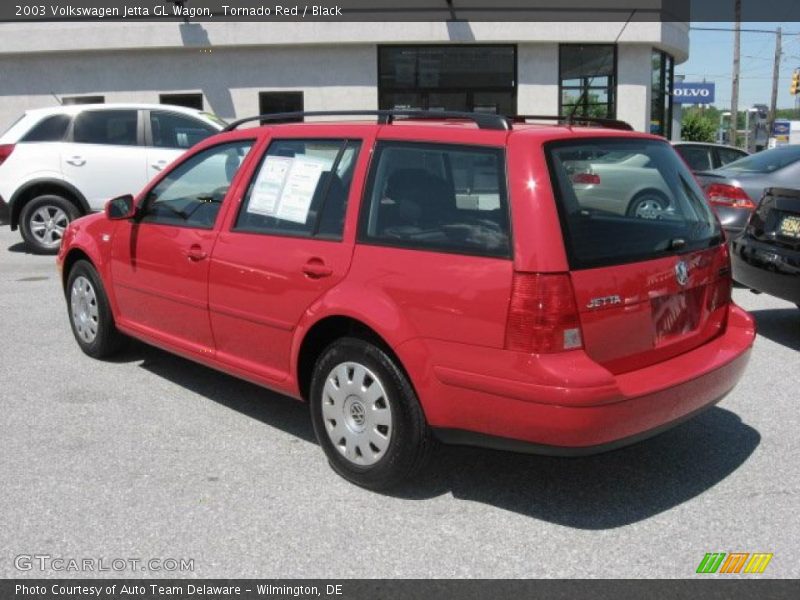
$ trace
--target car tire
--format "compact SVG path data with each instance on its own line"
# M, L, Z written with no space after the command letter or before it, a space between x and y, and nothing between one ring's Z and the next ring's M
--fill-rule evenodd
M346 337L335 341L323 351L314 367L310 390L310 402L312 421L316 436L333 469L346 479L362 487L374 490L383 490L393 487L410 478L421 470L432 453L434 441L413 387L402 369L383 349L363 339Z
M97 271L88 261L79 260L72 267L68 276L66 291L68 314L72 331L79 346L84 353L96 359L108 358L118 352L129 339L117 330L105 291Z
M645 190L636 194L628 206L627 216L648 219L655 219L659 218L659 213L666 211L669 206L669 201L662 193L656 190Z
M29 250L37 254L57 254L64 232L68 224L80 215L78 208L71 202L62 196L48 194L33 198L23 206L20 216L20 232Z

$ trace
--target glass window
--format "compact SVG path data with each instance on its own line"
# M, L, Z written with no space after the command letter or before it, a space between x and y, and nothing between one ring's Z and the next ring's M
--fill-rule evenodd
M615 118L616 112L615 90L616 86L616 45L591 45L561 44L560 49L560 76L561 102L560 115L571 114L601 118Z
M73 96L71 97L64 97L60 100L62 105L69 105L92 104L101 104L105 102L104 96Z
M626 140L603 138L599 139L550 143L545 146L557 194L558 204L572 268L577 269L645 260L685 251L709 247L722 240L719 225L694 177L668 143L651 140L639 139Z
M271 143L249 186L234 229L248 232L342 239L347 200L360 145L359 141L331 140L277 140Z
M794 145L788 145L775 148L744 157L726 166L729 170L740 172L771 173L786 167L796 162L800 161L800 146Z
M670 139L672 130L674 61L671 55L654 49L651 59L652 63L651 102L651 114L650 133L663 136Z
M142 221L154 223L202 228L213 228L217 214L232 181L252 145L252 140L240 140L209 148L193 156L174 169L151 190L147 197Z
M509 45L481 45L455 46L437 45L433 46L384 46L379 48L379 104L381 109L475 111L505 114L514 114L516 107L516 47Z
M42 120L36 125L22 138L21 142L46 142L61 141L64 137L71 120L70 116L64 115L53 115Z
M304 96L302 91L295 92L259 92L259 114L263 115L270 114L297 112L302 112L304 109ZM281 120L262 121L262 124L269 123L302 122L304 118L292 118Z
M510 255L509 228L504 158L501 149L417 143L385 142L378 144L365 200L367 204L361 215L360 239L393 246L505 257Z
M200 110L204 110L203 93L185 93L183 94L160 94L159 99L161 104L178 106Z
M79 143L114 145L137 145L137 120L138 116L136 110L101 110L84 112L76 117L73 135L74 142Z
M197 119L187 116L168 112L150 111L150 120L152 145L156 147L185 149L218 132L212 126Z
M693 171L706 171L714 168L711 152L708 147L699 145L680 145L675 148Z
M729 148L718 148L717 150L721 167L739 159L749 155L748 154L740 150L733 149Z

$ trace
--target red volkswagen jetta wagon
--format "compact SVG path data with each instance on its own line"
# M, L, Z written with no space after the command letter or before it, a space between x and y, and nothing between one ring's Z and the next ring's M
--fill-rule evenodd
M397 483L420 469L436 440L562 455L604 451L650 436L719 401L736 383L745 368L754 336L753 320L731 301L731 274L725 237L691 173L666 140L633 132L621 122L570 121L474 114L374 111L368 122L345 119L241 128L247 119L200 143L157 177L139 196L111 199L103 213L76 220L67 230L58 256L73 334L84 353L97 358L111 355L127 335L309 403L316 436L335 470L354 483L377 490ZM319 119L320 112L289 115Z

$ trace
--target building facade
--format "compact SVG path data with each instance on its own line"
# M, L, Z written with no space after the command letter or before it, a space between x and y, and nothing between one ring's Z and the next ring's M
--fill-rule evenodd
M5 128L25 110L65 102L159 102L201 107L226 119L270 112L394 108L446 109L548 115L575 113L623 119L636 129L669 136L671 129L673 66L688 59L689 39L687 23L633 22L473 22L454 22L368 23L309 22L305 23L205 22L8 23L0 25L4 43L0 49L0 128Z

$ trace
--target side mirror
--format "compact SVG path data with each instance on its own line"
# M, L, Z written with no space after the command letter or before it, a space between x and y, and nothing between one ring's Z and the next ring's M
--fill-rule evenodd
M111 220L122 220L134 217L136 213L136 208L133 195L128 194L116 197L110 200L105 204L104 211L107 218Z

